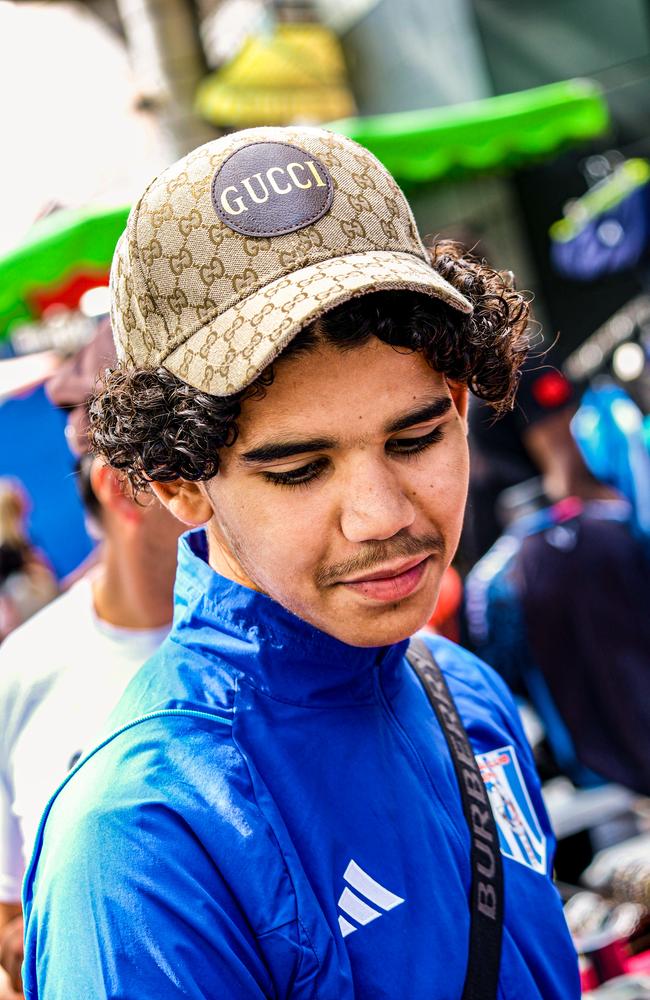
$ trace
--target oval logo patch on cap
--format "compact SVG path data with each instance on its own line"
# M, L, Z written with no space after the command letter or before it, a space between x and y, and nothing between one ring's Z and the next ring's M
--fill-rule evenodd
M232 230L249 237L272 237L295 232L318 221L331 207L334 187L331 176L323 164L311 154L292 145L272 142L257 142L234 151L217 170L212 183L212 201L217 215Z

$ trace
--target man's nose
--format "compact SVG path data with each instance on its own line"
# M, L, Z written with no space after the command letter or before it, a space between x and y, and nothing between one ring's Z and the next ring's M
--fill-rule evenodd
M405 491L398 475L383 464L369 459L361 459L356 462L345 483L341 504L341 529L347 541L358 542L388 539L402 530L411 526L415 518L415 508Z

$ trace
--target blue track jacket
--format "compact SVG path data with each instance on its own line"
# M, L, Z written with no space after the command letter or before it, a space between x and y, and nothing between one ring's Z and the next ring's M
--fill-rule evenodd
M200 530L181 539L175 620L170 637L135 677L112 718L113 734L82 761L54 797L44 816L24 891L26 918L25 988L28 1000L261 1000L267 998L338 1000L460 1000L466 970L469 921L469 836L446 742L419 681L405 659L406 643L382 649L352 648L308 625L265 596L221 578L208 567L205 536ZM480 763L497 816L504 865L505 916L499 997L510 1000L578 1000L579 990L576 960L557 893L549 877L553 844L530 753L506 687L480 660L445 640L433 637L429 643L444 673Z

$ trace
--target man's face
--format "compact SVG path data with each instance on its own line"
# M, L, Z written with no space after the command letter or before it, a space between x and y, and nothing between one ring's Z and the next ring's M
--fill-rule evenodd
M426 623L435 606L441 578L457 547L467 491L468 459L465 431L466 390L454 389L416 353L400 353L373 337L366 345L343 352L330 346L278 363L275 379L264 398L243 403L236 444L220 453L220 473L204 485L214 514L208 525L211 564L218 572L263 592L306 621L345 642L360 646L379 646L404 639Z

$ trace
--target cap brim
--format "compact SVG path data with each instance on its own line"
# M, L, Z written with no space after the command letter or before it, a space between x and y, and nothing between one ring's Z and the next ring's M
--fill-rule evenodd
M300 330L323 313L352 298L375 291L402 290L418 292L435 298L464 313L472 313L472 304L423 259L409 253L373 251L329 259L306 267L271 282L194 333L161 363L167 370L195 388L217 396L231 395L250 385L279 354Z

